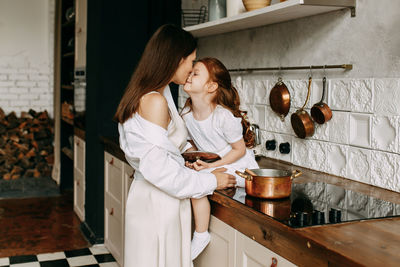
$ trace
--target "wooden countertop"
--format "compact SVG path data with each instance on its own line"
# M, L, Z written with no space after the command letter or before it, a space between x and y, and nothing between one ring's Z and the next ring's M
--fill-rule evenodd
M233 193L228 190L217 191L209 198L212 205L212 214L219 219L271 250L299 266L396 266L400 266L400 217L347 222L338 224L333 224L300 228L292 228L229 197ZM298 179L299 182L322 181L335 185L339 185L348 189L388 201L400 204L400 194L395 192L360 183L350 180L295 166L287 163L265 158L261 158L258 163L263 168L292 169L300 169L304 174ZM103 137L102 140L105 145L105 150L125 162L125 157L119 147L117 138L109 138Z

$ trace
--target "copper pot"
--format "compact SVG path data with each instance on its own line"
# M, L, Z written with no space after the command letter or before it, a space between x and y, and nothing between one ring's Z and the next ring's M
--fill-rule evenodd
M245 184L245 188L246 194L255 197L269 199L275 199L284 198L290 196L291 192L292 179L296 178L303 173L297 169L292 172L284 170L270 169L246 169L245 173L239 172L241 171L236 171L236 174L246 179Z
M328 105L323 102L325 94L326 86L326 77L323 77L323 91L321 99L318 103L314 104L312 108L311 109L311 115L315 122L319 123L317 124L322 124L328 121L332 118L332 112Z
M288 113L290 109L290 93L288 89L284 83L283 82L281 78L279 78L278 81L271 90L269 97L270 105L272 110L279 115L282 121L284 121L284 119Z
M304 108L307 104L310 96L310 91L312 79L312 77L309 77L308 90L307 97L305 102L301 109L297 110L296 112L291 115L291 124L294 131L296 135L300 138L304 139L304 138L312 136L314 133L315 128L314 127L314 123L307 111L304 110Z

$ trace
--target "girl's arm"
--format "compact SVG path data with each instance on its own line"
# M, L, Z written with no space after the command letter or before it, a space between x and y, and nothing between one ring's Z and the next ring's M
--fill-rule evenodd
M197 170L200 170L208 168L213 168L229 164L235 162L245 155L246 151L246 148L245 143L243 138L240 139L240 140L234 143L230 144L232 148L232 150L227 153L224 157L217 161L211 163L207 163L203 161L199 160L198 160L194 163L193 164L193 168Z

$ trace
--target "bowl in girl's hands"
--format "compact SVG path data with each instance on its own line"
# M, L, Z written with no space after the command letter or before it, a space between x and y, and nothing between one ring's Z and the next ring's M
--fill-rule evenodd
M192 151L190 152L186 152L182 153L183 158L187 161L191 163L192 163L199 159L203 161L208 163L216 161L221 159L219 155L215 153L202 151Z

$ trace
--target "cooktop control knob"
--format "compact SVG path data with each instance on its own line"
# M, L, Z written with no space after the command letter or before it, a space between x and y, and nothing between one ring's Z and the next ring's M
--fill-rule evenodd
M276 148L276 140L267 140L266 142L266 146L265 144L267 150L275 150Z
M332 223L337 223L341 222L341 211L333 208L331 208L331 210L329 212L329 222Z
M325 216L324 212L318 211L319 210L314 210L312 214L312 224L314 225L318 225L325 224Z
M285 154L289 154L290 152L290 143L286 142L284 143L282 143L279 145L279 149L280 153Z

